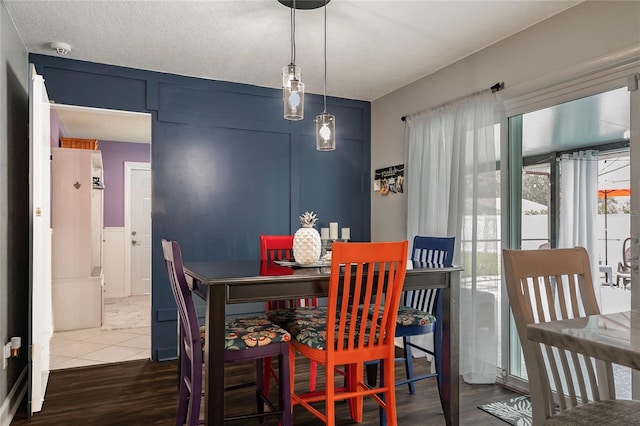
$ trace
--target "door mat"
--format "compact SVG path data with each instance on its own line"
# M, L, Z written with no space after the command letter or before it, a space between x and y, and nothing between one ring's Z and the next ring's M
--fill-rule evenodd
M496 417L513 426L532 426L531 401L529 395L525 395L503 401L493 402L478 406L478 408Z

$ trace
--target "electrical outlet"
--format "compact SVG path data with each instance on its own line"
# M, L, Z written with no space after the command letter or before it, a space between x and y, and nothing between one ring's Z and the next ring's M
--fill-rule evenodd
M4 344L3 357L3 369L6 369L8 364L8 360L11 356L11 344L10 342L5 345Z

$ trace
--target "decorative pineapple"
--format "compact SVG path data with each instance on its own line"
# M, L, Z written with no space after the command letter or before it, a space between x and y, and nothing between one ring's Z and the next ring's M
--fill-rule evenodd
M300 222L302 226L294 235L293 248L293 254L296 262L301 265L309 265L317 262L321 253L321 239L317 230L313 228L317 220L316 215L312 212L306 212L300 216Z

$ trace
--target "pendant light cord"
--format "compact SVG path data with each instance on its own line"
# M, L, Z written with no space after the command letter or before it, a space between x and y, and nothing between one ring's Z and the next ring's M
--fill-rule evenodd
M293 0L293 6L291 9L290 19L291 21L291 65L295 65L296 54L295 37L295 16L296 4L296 0Z
M325 0L324 11L324 83L323 90L324 108L323 112L326 113L326 95L327 73L327 19L326 6L328 1Z

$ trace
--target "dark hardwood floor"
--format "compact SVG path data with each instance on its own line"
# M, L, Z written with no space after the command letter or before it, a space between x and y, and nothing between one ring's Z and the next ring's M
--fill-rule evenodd
M157 362L141 360L120 363L52 371L43 410L30 419L26 419L26 408L22 406L10 425L14 426L70 426L175 425L177 385L177 361ZM409 395L406 387L397 388L398 414L398 425L445 425L434 379L417 382L417 394ZM518 395L498 385L468 385L461 382L461 394L460 423L464 425L485 426L491 425L504 426L508 424L476 408L480 404L512 397ZM251 408L254 400L250 388L227 393L225 403L228 411L236 412ZM230 382L253 374L253 363L229 364L227 372ZM296 407L293 414L294 424L309 426L323 424L301 407ZM378 409L370 397L365 402L365 415L362 425L378 425ZM308 376L308 365L302 360L296 363L296 383L303 388ZM356 424L349 419L346 403L340 403L337 411L338 425ZM256 420L228 423L235 425L258 425ZM265 425L277 425L277 419L266 420ZM403 377L402 366L398 364L398 373ZM424 372L427 366L420 366Z

